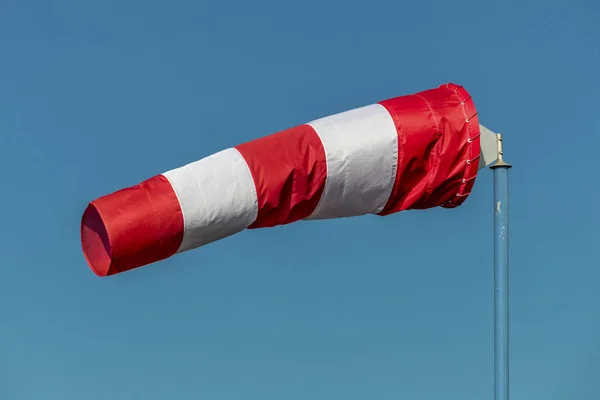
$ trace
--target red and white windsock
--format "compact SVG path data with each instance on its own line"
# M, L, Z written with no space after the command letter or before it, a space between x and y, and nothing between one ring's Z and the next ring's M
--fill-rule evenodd
M472 98L461 85L446 84L437 88L410 95L393 98L323 118L230 148L92 201L84 212L81 223L81 236L84 255L91 269L99 276L112 275L146 265L235 234L247 228L271 227L307 219L326 219L374 214L384 216L404 210L460 206L469 195L478 172L480 126Z

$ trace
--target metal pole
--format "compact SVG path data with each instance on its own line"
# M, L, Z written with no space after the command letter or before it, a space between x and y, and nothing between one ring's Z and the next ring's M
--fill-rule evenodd
M508 246L508 170L512 166L503 160L502 135L497 133L498 149L498 161L490 167L494 172L494 253L495 257L494 268L494 400L509 400L509 269Z

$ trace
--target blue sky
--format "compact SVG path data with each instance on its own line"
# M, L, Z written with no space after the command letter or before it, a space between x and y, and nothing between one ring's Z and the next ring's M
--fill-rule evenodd
M151 266L106 279L97 278L84 263L79 240L79 220L87 201L222 149L320 117L395 96L427 89L449 81L464 85L474 96L482 123L504 133L507 158L514 166L510 175L511 289L511 390L513 399L592 399L600 389L600 315L597 304L600 182L596 176L599 137L600 3L593 1L377 1L234 2L117 0L103 2L4 0L0 1L0 165L4 171L0 207L0 399L204 399L219 400L258 399L492 399L493 387L493 208L491 171L483 171L470 198L462 207L339 220L302 222L279 228L249 231Z

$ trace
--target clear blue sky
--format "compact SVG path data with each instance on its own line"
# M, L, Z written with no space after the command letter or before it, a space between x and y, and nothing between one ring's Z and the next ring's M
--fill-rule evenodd
M279 228L249 231L154 265L106 279L97 278L87 267L80 249L79 222L87 201L239 143L339 111L450 82L463 84L473 94L483 123L504 133L508 160L516 167L511 170L511 264L512 399L593 399L600 389L599 228L600 179L596 175L600 142L600 34L598 1L372 1L142 1L0 1L0 165L4 173L0 201L0 396L3 400L208 399L214 400L399 399L447 400L492 399L493 386L492 171L483 172L470 199L460 209L402 213L392 216L298 223Z

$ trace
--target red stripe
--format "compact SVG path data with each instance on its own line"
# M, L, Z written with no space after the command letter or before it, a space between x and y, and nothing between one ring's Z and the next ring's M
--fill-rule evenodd
M320 139L312 127L308 125L302 125L240 145L236 147L248 164L256 186L258 201L258 213L257 220L248 228L270 227L286 224L306 218L314 211L322 195L325 185L327 173L326 155Z
M478 158L480 150L479 137L479 126L475 108L472 100L465 89L453 83L412 95L393 98L380 102L390 113L395 123L398 134L398 163L396 179L390 198L380 215L386 215L407 209L425 209L439 206L455 207L463 203L474 183L478 168ZM469 165L466 160L474 160ZM469 138L473 139L471 143L467 142ZM465 122L468 117L470 122Z
M184 222L178 199L169 182L164 176L158 175L139 184L102 197L90 203L83 215L81 223L81 232L83 252L91 269L99 276L111 275L149 264L169 257L176 253L183 238Z

